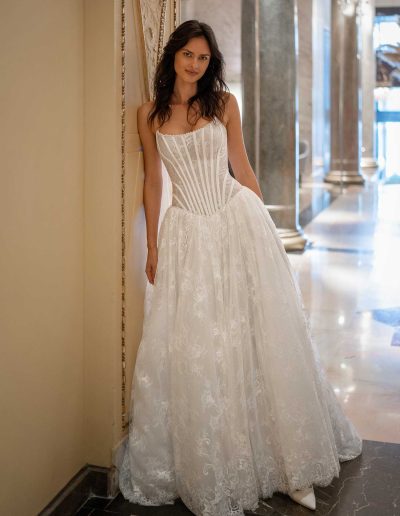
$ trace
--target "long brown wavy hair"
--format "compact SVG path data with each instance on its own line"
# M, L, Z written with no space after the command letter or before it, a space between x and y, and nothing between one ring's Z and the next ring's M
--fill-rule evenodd
M210 120L218 118L222 121L225 105L225 94L229 89L224 79L224 58L219 49L213 30L208 24L193 19L180 24L170 36L156 69L154 81L154 104L148 116L148 120L151 125L156 118L161 126L171 117L172 111L169 103L174 88L176 73L174 67L174 61L176 52L186 45L191 38L202 36L207 40L211 53L210 61L205 73L197 82L197 93L188 100L188 114L195 101L198 106L197 120L203 118Z

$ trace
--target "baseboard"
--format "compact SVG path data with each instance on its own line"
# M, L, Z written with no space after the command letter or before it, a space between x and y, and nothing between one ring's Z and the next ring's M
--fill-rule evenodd
M65 516L74 515L81 505L91 496L114 497L115 481L115 467L108 468L91 465L85 465L37 516Z

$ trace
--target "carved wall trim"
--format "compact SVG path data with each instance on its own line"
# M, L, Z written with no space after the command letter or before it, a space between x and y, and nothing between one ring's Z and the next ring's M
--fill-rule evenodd
M150 99L150 92L148 76L148 71L146 54L145 36L141 11L141 4L140 0L131 0L133 5L132 5L135 18L139 26L137 27L138 37L140 43L140 47L142 55L142 60L141 58L142 66L142 75L144 91L145 91L146 100ZM132 20L129 21L132 23Z
M121 371L122 375L121 388L121 424L123 432L129 425L129 421L126 403L126 339L126 252L127 248L126 231L126 154L132 147L139 148L140 142L137 135L127 135L126 128L126 70L130 63L126 59L126 41L129 35L128 31L133 31L141 49L142 57L138 72L143 87L142 91L146 98L141 100L148 100L151 96L153 76L164 46L169 35L176 26L180 17L179 0L120 0L121 38L121 55L120 68L121 90L120 95L121 117L121 169L120 173L121 183ZM134 14L136 24L131 20L126 18L126 6L129 1L132 8L130 12Z
M167 0L159 0L155 2L150 0L137 0L140 10L145 52L146 69L148 86L148 98L151 98L153 87L153 76L164 45L165 14L166 10Z

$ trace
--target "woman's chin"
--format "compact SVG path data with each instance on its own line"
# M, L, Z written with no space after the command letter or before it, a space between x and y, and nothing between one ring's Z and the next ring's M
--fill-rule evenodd
M185 72L181 74L177 74L177 75L182 81L190 83L194 83L198 81L200 77L200 74L197 74L193 75L186 72Z

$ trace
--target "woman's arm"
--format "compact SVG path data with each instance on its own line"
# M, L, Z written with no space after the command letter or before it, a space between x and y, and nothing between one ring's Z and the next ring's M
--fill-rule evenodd
M162 191L162 182L161 161L156 144L155 135L149 126L147 120L147 116L152 106L152 102L147 102L138 109L138 128L140 139L143 145L144 161L144 171L145 175L144 180L143 198L144 204L146 222L147 242L148 249L157 248L157 239Z
M228 137L228 154L230 163L232 167L235 178L243 185L249 188L258 195L264 203L263 196L254 172L249 162L243 139L242 129L239 109L237 101L234 95L230 94L226 106L227 123L226 125Z

